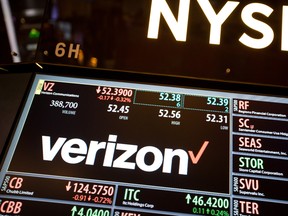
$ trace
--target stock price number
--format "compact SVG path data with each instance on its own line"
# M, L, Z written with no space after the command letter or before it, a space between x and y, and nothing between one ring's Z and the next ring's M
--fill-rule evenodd
M71 216L110 216L110 211L106 209L107 210L103 209L88 208L80 207L82 208L77 208L77 206L73 206L73 208L71 210Z
M206 114L206 122L216 123L220 123L220 124L222 123L227 124L228 122L228 117L227 115L215 114Z
M218 216L229 216L229 207L230 203L228 198L215 197L197 196L197 195L192 199L192 204L193 202L194 206L191 211L195 214L211 215Z
M208 97L207 100L207 105L220 106L228 106L229 104L229 99L227 98L222 98L212 97Z
M81 194L90 194L95 195L93 194L104 196L112 196L114 193L114 188L113 186L103 185L97 185L95 184L91 185L88 183L75 183L71 185L71 182L68 182L68 185L66 185L66 190L68 191L72 188L73 188L73 192Z
M159 100L166 101L173 101L180 102L181 100L181 94L170 93L166 93L162 92L160 94Z
M78 102L63 101L57 100L51 100L50 105L50 107L65 108L73 109L77 109L78 105Z
M222 98L212 97L208 97L207 100L207 105L217 106L221 107L225 107L225 112L229 112L229 99L227 98Z
M209 207L220 209L228 209L229 207L229 199L227 198L214 197L210 197L198 196L197 195L192 199L192 203L196 206L199 206L204 207L202 206Z
M164 109L160 109L158 115L158 117L162 118L166 118L179 119L181 118L181 111L171 110Z
M109 104L107 110L107 112L114 113L120 113L125 114L129 113L130 107L131 106L127 106L125 105L119 106L115 104Z
M100 85L96 90L97 95L98 94L107 95L116 96L131 97L133 94L133 90L129 89L117 88L106 87L102 87L101 89Z

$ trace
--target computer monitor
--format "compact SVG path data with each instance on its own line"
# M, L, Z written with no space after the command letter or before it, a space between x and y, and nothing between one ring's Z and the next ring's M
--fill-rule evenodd
M27 98L11 140L7 144L7 151L2 161L0 180L1 184L0 199L0 213L4 215L80 215L84 216L165 215L217 215L221 216L236 215L281 215L288 210L288 170L288 106L287 89L281 87L265 86L143 74L103 70L93 70L92 74L81 68L74 69L63 67L44 73L35 73Z

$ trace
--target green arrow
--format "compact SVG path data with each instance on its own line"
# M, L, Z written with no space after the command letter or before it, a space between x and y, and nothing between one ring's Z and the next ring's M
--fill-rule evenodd
M191 199L190 193L189 195L188 193L185 199L187 200L187 204L189 204Z
M75 212L77 212L77 207L75 206L71 209L72 215L73 216L74 216Z

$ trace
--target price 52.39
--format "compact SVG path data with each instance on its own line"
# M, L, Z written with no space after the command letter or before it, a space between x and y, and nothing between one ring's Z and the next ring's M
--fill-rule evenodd
M227 124L228 122L228 117L227 115L215 114L206 114L206 122L217 123L222 123Z

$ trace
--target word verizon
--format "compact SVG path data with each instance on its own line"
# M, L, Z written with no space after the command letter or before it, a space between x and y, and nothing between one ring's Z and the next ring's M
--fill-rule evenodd
M121 143L117 143L117 135L109 135L108 142L90 141L89 148L87 145L82 139L77 138L69 139L63 137L59 137L53 146L51 146L51 136L42 136L43 160L48 161L52 161L60 150L62 159L67 163L72 164L77 164L82 162L85 160L85 165L94 165L97 153L101 150L104 151L103 166L106 167L112 167L116 168L129 169L133 170L136 166L143 171L148 172L153 172L157 170L162 166L162 173L171 173L172 169L172 162L176 159L179 163L178 173L181 175L188 175L188 166L189 158L193 164L197 164L202 156L210 141L205 141L196 155L191 150L187 151L182 149L178 149L164 148L164 154L157 148L153 146L146 146L139 149L137 145ZM146 159L148 154L154 158L148 163ZM115 157L114 155L116 151L119 156ZM135 158L135 162L132 162L133 158Z

